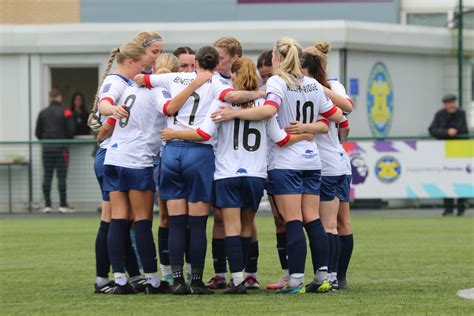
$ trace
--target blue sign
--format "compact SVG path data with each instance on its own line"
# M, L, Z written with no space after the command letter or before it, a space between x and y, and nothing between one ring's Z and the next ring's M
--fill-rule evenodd
M350 78L349 85L349 95L352 96L358 96L359 94L359 79L357 78Z
M394 97L392 81L388 69L384 63L378 62L373 67L370 73L368 82L367 93L367 101L368 119L372 132L375 137L388 137L393 117L394 107Z

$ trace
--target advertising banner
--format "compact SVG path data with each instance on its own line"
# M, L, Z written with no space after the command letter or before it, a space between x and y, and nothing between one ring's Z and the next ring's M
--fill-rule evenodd
M345 142L344 147L350 158L351 162L353 182L351 188L351 197L358 199L396 199L461 197L474 198L474 140L410 140L406 141L369 141Z

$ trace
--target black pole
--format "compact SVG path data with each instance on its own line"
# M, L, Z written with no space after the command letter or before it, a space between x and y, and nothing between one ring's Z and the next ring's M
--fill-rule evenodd
M459 9L457 18L458 36L458 47L457 51L458 71L458 91L459 107L462 108L463 106L463 1L459 0Z
M33 187L32 164L33 159L32 148L32 123L33 125L32 116L32 92L31 81L32 83L31 76L31 54L28 54L28 96L29 108L28 112L29 120L29 153L28 176L28 195L29 193L28 202L28 212L32 213L33 193Z

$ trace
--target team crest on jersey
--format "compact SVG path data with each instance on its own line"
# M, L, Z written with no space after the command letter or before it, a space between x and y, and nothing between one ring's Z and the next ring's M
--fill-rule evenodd
M388 69L384 63L378 62L373 67L369 76L367 92L367 104L369 125L370 125L372 132L375 137L383 137L388 136L392 121L394 108L394 97L392 81Z
M246 174L248 173L246 169L242 168L239 168L236 172L236 174Z
M314 151L312 150L306 149L303 155L303 157L304 157L309 159L315 157L316 155Z
M169 92L165 90L162 90L162 94L164 98L171 98L171 96Z
M110 83L108 84L106 84L103 88L102 93L107 93L110 89L112 84Z
M377 161L375 168L375 173L377 177L381 182L389 184L394 182L400 177L401 173L401 165L399 161L395 157L391 156L384 156Z

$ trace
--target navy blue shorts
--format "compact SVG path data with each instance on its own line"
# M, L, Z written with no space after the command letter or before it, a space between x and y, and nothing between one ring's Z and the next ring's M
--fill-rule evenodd
M153 179L153 167L149 167L142 169L135 169L116 166L110 165L105 165L104 189L110 192L118 191L121 192L125 192L131 190L149 190L155 192L156 185Z
M320 194L321 178L321 170L301 170L279 169L276 169L268 171L268 179L267 190L268 194L275 195L298 194L307 194L318 195Z
M336 195L341 202L349 202L350 200L350 185L352 180L352 176L350 175L344 175L344 179L341 185L337 187L336 191Z
M263 195L264 188L266 180L264 178L252 177L235 177L231 178L227 178L218 180L215 181L215 205L219 208L242 208L247 209L249 208L256 212L258 208Z
M213 179L215 168L215 159L213 149L211 145L180 141L173 141L167 143L164 148L161 160L160 189L160 198L163 200L170 200L185 199L189 202L209 202L213 200Z
M96 152L96 154L94 162L94 171L100 187L103 201L110 201L109 192L104 190L104 184L103 186L104 178L104 162L106 153L106 149L104 148L99 148Z
M332 201L336 197L343 202L349 202L349 199L351 176L347 175L340 175L338 176L322 176L321 191L320 201Z

